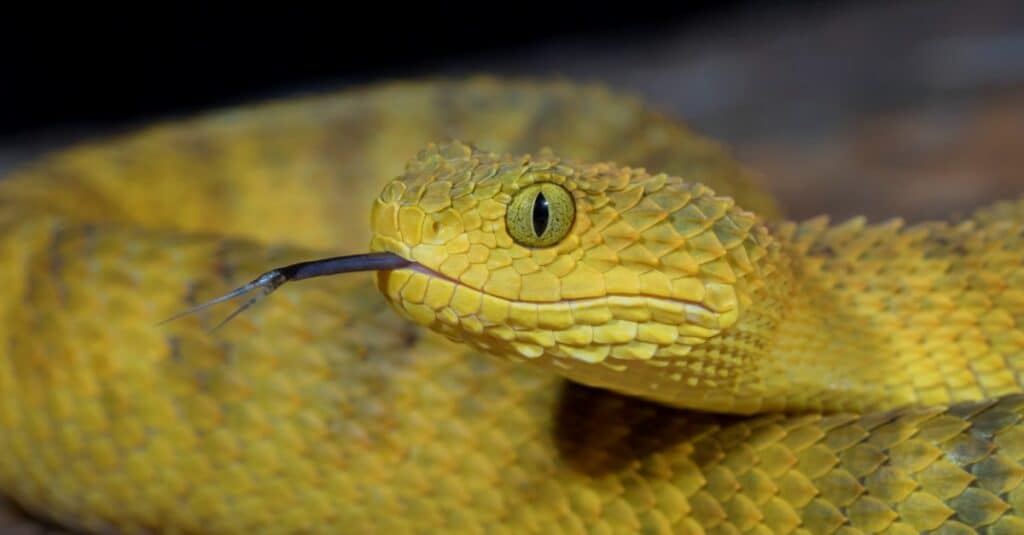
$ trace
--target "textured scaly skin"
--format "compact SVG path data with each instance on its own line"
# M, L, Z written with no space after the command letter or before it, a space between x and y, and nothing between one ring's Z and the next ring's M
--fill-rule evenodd
M776 223L774 205L719 148L631 101L596 88L483 80L400 84L222 113L68 150L29 166L0 183L0 430L0 488L29 511L77 529L121 532L455 532L918 533L1024 532L1024 396L1020 395L1024 204L1010 201L980 211L961 224ZM202 330L221 316L189 318L157 328L153 322L232 288L274 265L367 249L404 253L424 267L376 276L364 274L296 283L211 336ZM500 204L539 173L570 186L581 212L559 255L516 248L501 231ZM567 382L551 369L584 382L660 401L656 403ZM449 137L471 141L494 154L461 144L426 145ZM750 416L686 411L668 405L757 414ZM437 273L460 281L448 299ZM400 315L469 343L453 342ZM573 299L569 320L555 308ZM471 348L523 360L519 365ZM403 171L402 162L427 146Z

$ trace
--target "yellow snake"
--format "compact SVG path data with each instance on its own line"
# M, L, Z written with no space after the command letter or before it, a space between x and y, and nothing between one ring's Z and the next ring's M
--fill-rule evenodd
M594 86L476 78L398 82L227 110L71 147L23 166L0 184L0 490L26 510L64 526L92 532L245 533L968 533L1024 533L1024 396L1020 396L1024 349L1024 201L1001 202L954 223L782 222L773 202L722 148L630 98ZM157 326L160 320L228 292L274 267L317 258L371 252L391 252L412 262L404 267L290 283L222 328L209 331L230 309L217 308Z

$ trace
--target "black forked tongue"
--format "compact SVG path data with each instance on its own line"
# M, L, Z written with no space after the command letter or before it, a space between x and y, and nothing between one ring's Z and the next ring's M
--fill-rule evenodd
M160 322L159 325L202 310L214 305L255 292L251 297L210 331L215 331L264 298L285 283L311 278L352 272L390 270L399 269L409 266L411 262L397 255L387 252L381 252L328 258L293 264L268 271L245 285L217 298L194 307Z

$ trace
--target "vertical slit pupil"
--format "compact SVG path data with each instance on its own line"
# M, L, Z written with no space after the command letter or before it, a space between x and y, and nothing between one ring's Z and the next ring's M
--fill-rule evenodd
M549 205L548 201L541 191L540 191L534 201L532 217L534 233L538 237L542 236L548 225L549 219Z

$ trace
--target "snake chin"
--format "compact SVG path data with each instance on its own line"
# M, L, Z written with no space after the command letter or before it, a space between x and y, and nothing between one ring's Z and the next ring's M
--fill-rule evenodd
M716 386L698 374L708 371L699 363L705 358L692 351L721 333L716 314L702 305L644 295L626 296L615 295L550 303L510 301L469 286L415 262L406 268L377 272L377 286L398 314L452 340L497 357L538 365L581 384L604 388L613 380L618 391L626 391L641 397L650 392L670 389L698 394ZM722 381L722 370L711 370ZM693 388L678 389L679 382Z

